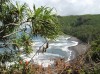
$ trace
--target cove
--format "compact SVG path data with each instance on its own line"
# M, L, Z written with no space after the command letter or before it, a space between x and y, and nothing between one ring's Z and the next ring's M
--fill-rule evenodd
M70 40L70 36L60 36L58 37L54 40L49 40L49 47L46 51L45 53L37 53L35 56L36 51L38 51L39 47L43 45L45 41L45 39L39 36L35 37L33 37L33 41L34 41L32 44L33 52L31 54L27 55L23 53L19 56L25 61L30 61L31 59L31 63L41 65L44 67L48 67L48 65L53 65L54 63L54 61L55 59L61 57L59 58L63 58L67 61L69 61L75 58L75 55L73 53L74 51L67 49L70 47L78 45L78 42L74 41L72 41Z

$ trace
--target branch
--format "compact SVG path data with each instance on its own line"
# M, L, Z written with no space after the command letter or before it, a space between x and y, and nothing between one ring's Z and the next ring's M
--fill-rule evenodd
M18 24L14 23L8 23L10 24L6 24L6 26L13 25L14 26L18 26Z
M10 26L10 25L14 26L18 26L23 24L27 22L28 22L30 21L25 21L18 24L14 23L5 24L5 26Z
M38 53L41 48L42 47L43 47L46 42L41 46L40 45L39 50L37 50L35 54L33 56L29 62L28 67L30 63L37 53Z
M19 32L23 31L24 29L17 31L9 34L2 37L3 38L7 37Z
M5 30L4 29L0 31L0 33L1 33Z
M13 44L17 44L15 43L0 43L0 45L4 45Z

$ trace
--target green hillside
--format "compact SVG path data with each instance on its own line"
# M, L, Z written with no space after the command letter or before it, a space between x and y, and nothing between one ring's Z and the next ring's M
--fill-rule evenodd
M58 16L58 20L60 24L61 26L62 24L62 31L66 34L77 37L79 39L86 43L87 43L91 46L88 52L85 53L88 53L83 56L86 56L84 60L85 62L84 66L83 67L84 72L85 72L84 74L99 74L100 72L100 15L82 15L80 16ZM94 66L90 67L91 63L92 65ZM89 69L92 68L93 68L93 70ZM88 62L88 63L86 62L87 60ZM87 65L87 69L86 67ZM82 74L84 73L80 73Z
M67 34L77 37L83 41L86 42L91 42L91 41L99 38L100 36L100 28L99 30L100 26L100 15L83 15L79 16L58 16L59 23L62 25L62 29L65 34Z

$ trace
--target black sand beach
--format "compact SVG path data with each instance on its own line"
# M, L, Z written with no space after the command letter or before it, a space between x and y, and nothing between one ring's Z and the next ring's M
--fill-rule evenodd
M78 45L70 47L69 46L69 50L72 50L72 55L73 53L72 58L73 59L77 58L78 56L83 54L89 49L90 45L89 45L85 43L84 43L80 40L75 37L72 37L67 40L69 40L78 42ZM74 58L73 57L74 54Z

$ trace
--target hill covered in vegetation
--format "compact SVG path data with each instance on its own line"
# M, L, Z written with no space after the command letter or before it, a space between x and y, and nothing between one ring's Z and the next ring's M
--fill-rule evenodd
M62 16L64 17L58 16L58 19L61 25L62 25L62 29L65 34L68 34L76 37L80 39L84 42L88 42L88 43L99 38L100 38L100 28L99 30L100 26L100 15L83 15L79 16Z
M88 52L85 52L89 54L87 56L86 54L83 56L86 56L84 60L82 61L85 61L85 65L86 64L87 59L88 61L88 66L87 64L88 68L84 68L86 72L88 70L90 71L84 73L89 74L96 74L100 73L100 71L99 73L100 68L96 68L99 67L100 67L100 14L96 15L86 15L70 16L58 16L58 20L60 24L62 27L62 31L66 34L77 37L79 39L84 42L89 44L91 47ZM92 64L92 68L94 69L90 70L89 69L90 68L89 65L91 65Z

